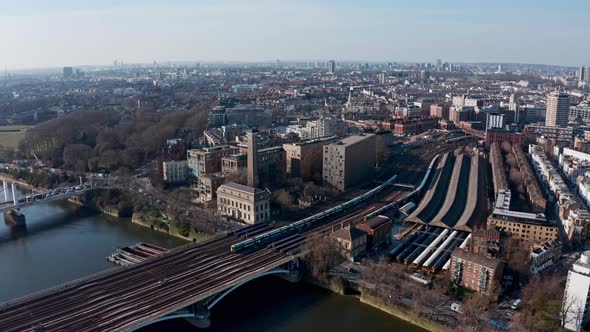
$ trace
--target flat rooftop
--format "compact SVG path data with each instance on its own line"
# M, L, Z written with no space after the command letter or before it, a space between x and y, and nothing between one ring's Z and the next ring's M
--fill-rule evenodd
M256 194L264 192L263 190L256 188L251 187L237 183L233 182L229 182L220 186L220 188L224 187L233 190L239 191L250 194Z
M366 139L370 137L374 136L374 134L365 134L361 135L353 135L342 139L336 142L330 144L332 147L332 145L341 146L351 145L357 143Z

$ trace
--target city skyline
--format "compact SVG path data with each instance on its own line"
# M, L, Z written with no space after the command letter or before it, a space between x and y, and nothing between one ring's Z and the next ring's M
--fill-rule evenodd
M37 0L0 4L0 29L12 32L3 36L2 44L8 51L0 54L0 65L10 70L72 66L111 64L114 59L130 63L181 61L259 62L280 59L285 61L320 59L342 61L400 61L433 62L437 57L450 62L469 63L522 63L579 66L588 64L585 54L590 53L590 46L581 42L590 30L590 25L584 16L590 5L582 1L571 1L567 7L547 1L521 1L517 4L501 1L490 4L475 4L463 0L440 4L431 0L413 1L371 1L359 5L351 1L339 2L328 0L315 3L307 1L300 2L252 1L245 3L232 0L191 2L179 0L163 4L153 1L103 1L99 2L60 0L49 5ZM559 40L559 48L553 47L547 40Z

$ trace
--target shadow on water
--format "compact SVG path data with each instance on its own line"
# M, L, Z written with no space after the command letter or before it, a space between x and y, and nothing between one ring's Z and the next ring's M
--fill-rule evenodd
M277 277L267 276L253 281L239 288L220 301L211 311L211 327L206 329L197 329L181 319L161 322L141 329L142 332L168 331L192 331L215 332L225 331L268 332L333 331L349 332L358 331L401 331L416 332L424 330L401 321L378 310L362 304L356 298L339 296L328 291L305 283L290 283Z
M61 204L62 208L54 214L44 214L41 219L29 220L27 219L25 226L15 226L6 221L4 222L6 226L6 230L0 230L0 244L14 240L26 236L30 236L75 222L83 218L100 215L99 212L84 207L72 206L66 202ZM24 212L26 218L28 218L26 209ZM4 218L0 214L0 218Z

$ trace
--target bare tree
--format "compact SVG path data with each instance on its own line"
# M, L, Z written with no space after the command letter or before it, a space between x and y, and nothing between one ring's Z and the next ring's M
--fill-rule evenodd
M468 329L473 328L473 331L477 331L481 325L483 316L487 310L491 303L490 298L483 294L478 293L464 301L461 307L463 312L461 316L461 319Z
M311 275L313 277L325 282L328 280L328 273L329 269L344 261L344 258L333 241L327 236L319 236L305 244L303 250L308 252L304 259L306 269Z

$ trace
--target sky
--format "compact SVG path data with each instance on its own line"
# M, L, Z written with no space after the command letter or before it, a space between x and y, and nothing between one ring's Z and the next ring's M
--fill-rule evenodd
M590 63L590 0L356 0L93 0L0 0L0 67L14 69L111 64L115 60L131 63L145 63L171 61L265 61L284 60L391 61L434 62L437 58L450 62L534 63L578 66Z

